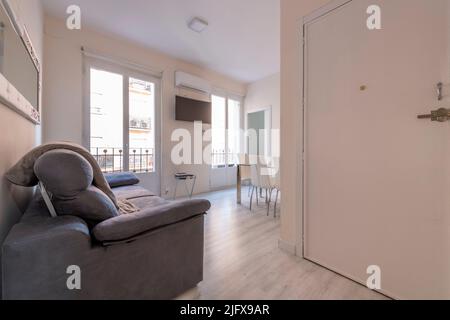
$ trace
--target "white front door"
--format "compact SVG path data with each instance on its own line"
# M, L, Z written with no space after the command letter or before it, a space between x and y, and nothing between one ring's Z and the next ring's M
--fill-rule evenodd
M160 196L160 174L161 170L160 155L160 80L144 73L99 60L88 58L86 62L85 76L86 80L86 93L85 123L84 136L85 144L97 160L104 173L128 171L135 173L141 181L141 185Z
M305 67L305 166L304 205L305 257L364 284L369 276L366 268L378 265L381 269L381 291L395 298L450 298L450 128L450 124L417 119L417 115L424 114L440 107L450 108L449 6L449 0L393 0L389 1L355 0L306 24ZM367 29L367 8L374 4L381 7L382 30ZM447 96L442 102L437 100L436 87L437 82L444 82Z

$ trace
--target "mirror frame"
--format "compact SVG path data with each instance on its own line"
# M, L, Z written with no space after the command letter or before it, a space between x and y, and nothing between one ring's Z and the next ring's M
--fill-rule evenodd
M0 8L5 11L16 33L20 38L24 46L33 62L37 72L37 77L36 81L38 82L37 89L37 105L33 106L0 72L0 101L10 108L23 116L38 126L41 122L40 110L41 98L41 65L25 25L22 25L16 16L8 0L1 0Z

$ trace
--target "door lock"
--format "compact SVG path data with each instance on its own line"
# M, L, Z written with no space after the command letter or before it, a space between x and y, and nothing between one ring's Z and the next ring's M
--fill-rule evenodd
M418 116L418 119L431 119L431 121L441 122L445 122L450 120L450 109L442 108L430 112L432 113L431 114L421 115Z

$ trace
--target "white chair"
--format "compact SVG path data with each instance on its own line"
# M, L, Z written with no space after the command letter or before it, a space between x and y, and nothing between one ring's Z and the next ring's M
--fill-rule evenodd
M252 210L253 195L254 195L256 189L256 201L259 206L259 197L258 190L265 190L266 195L265 199L267 206L267 215L269 215L270 205L270 199L268 196L272 188L270 182L270 177L266 174L262 174L263 167L260 165L251 165L251 178L252 188L250 200L250 210Z
M280 189L281 191L280 184L280 173L278 169L277 171L274 175L270 176L270 183L272 188L270 192L269 203L271 200L271 198L273 190L276 190L276 196L274 204L274 217L276 217L276 213L277 203L279 197Z
M244 165L240 167L241 173L241 181L242 185L248 186L248 197L250 197L252 183L251 185L251 170L250 166L246 166Z

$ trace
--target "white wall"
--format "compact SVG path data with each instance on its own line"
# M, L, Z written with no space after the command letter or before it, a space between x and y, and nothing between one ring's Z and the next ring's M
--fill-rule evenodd
M214 87L244 96L246 91L246 85L212 71L178 60L154 50L139 46L126 40L104 35L95 31L84 28L80 31L71 31L66 28L64 21L51 17L45 17L45 51L47 59L52 62L46 65L44 79L45 86L43 99L46 107L43 114L44 132L44 141L67 140L82 144L83 96L82 56L81 51L82 46L105 55L146 66L150 69L163 72L162 81L162 178L161 188L163 195L167 188L172 195L174 184L174 173L180 171L189 171L198 175L196 193L209 191L210 166L206 165L191 165L178 168L172 164L170 157L172 148L175 144L170 141L173 130L179 128L187 129L193 134L193 123L179 122L175 121L175 96L177 91L174 85L174 73L178 70L187 72L203 78L211 82Z
M253 83L249 84L247 88L247 94L245 100L245 113L262 110L262 108L271 107L272 109L272 129L280 129L280 85L281 77L280 72Z
M33 190L15 187L6 182L2 175L11 167L28 151L41 142L41 127L33 124L7 107L0 104L0 126L2 130L0 137L0 175L3 179L0 183L0 244L2 244L12 225L16 223L20 218L23 211L26 207ZM26 25L39 58L43 63L43 11L40 1L30 0L11 0L12 6L21 22Z
M245 100L245 114L263 110L261 109L271 108L271 129L276 130L280 130L280 85L281 77L280 73L277 73L248 85L247 90L247 94ZM272 134L271 156L279 157L279 146L280 142L279 135ZM247 117L244 118L247 123ZM247 126L246 122L245 127Z

